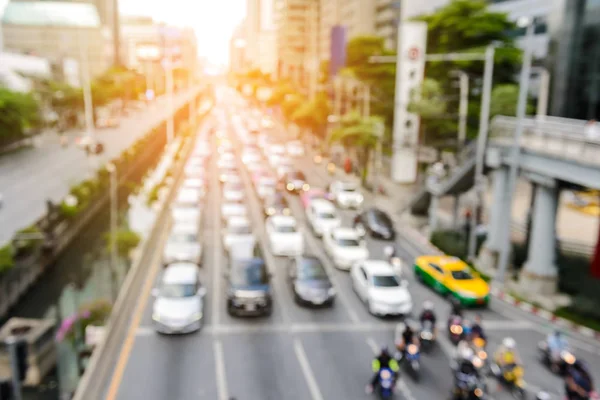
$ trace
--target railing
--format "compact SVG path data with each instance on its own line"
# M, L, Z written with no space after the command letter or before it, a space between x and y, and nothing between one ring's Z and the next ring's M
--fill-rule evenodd
M586 121L552 117L528 117L523 120L523 132L520 145L527 149L553 156L588 164L600 165L600 138L592 138L586 137L585 129ZM490 138L493 143L512 146L517 123L517 119L513 117L497 116L491 122Z

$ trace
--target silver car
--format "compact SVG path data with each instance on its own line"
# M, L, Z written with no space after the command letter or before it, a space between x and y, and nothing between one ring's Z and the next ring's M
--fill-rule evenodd
M197 266L190 263L177 263L167 267L162 275L159 286L152 291L154 299L152 318L156 331L166 334L187 333L199 330L202 326L204 302L204 298L207 291L201 284Z
M191 224L183 223L175 225L172 230L165 246L163 253L163 264L169 264L175 262L182 261L195 263L197 265L201 264L202 254L202 246L199 239L199 232L198 227Z

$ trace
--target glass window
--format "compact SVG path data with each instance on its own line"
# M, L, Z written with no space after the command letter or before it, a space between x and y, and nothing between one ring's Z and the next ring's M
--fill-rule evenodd
M231 283L236 286L243 286L264 285L268 283L268 277L265 264L261 261L250 261L250 262L234 265L231 270Z
M428 264L435 270L440 273L442 274L444 273L442 269L437 265L432 263Z
M326 272L324 268L319 259L315 258L302 258L297 265L298 275L299 280L310 280L327 279L328 277Z
M467 269L463 270L451 271L451 273L452 277L456 280L469 280L473 279L473 278L472 274Z
M182 298L191 297L195 295L197 291L196 284L163 284L161 288L160 293L161 297L176 298Z
M372 280L373 286L378 287L398 287L399 285L398 279L393 275L376 275L371 278L373 279Z
M279 225L275 225L275 228L276 232L281 233L292 233L296 232L296 228L295 225L281 224Z
M337 239L336 240L336 244L341 247L356 247L360 245L359 241L354 239L343 238L339 238Z
M170 238L170 242L179 243L187 243L198 242L198 236L192 233L188 233L176 232L178 233L173 233Z
M237 235L242 235L251 234L251 229L249 225L234 225L229 227L228 231L232 234Z
M321 212L319 213L318 214L318 218L323 219L335 219L336 217L336 215L334 213L330 212Z

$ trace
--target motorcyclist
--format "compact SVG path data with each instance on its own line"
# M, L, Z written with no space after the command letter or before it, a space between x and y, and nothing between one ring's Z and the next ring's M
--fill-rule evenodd
M571 365L567 367L565 377L565 393L568 400L587 400L591 398L594 389L592 377L587 366L584 362L578 359Z
M480 338L487 342L487 337L483 329L482 323L482 319L481 315L477 314L474 319L474 323L472 325L471 329L473 338L479 337Z
M437 328L436 324L437 320L434 310L433 302L429 301L425 301L423 304L423 310L420 315L419 319L422 327L424 325L425 321L429 321L432 326L432 331L434 338L434 340L437 335Z
M451 312L450 314L451 318L456 316L457 317L463 318L462 308L460 302L457 300L452 300L451 303Z
M394 380L398 378L399 366L396 360L390 354L388 350L387 346L382 346L380 353L375 358L372 362L372 367L374 374L373 378L369 384L366 388L366 393L372 393L379 380L379 373L383 368L387 368L391 369L394 374Z
M468 390L469 382L480 379L477 369L473 364L472 360L474 356L473 350L468 347L462 349L458 349L456 360L452 366L454 373L454 386L456 390Z
M501 345L496 352L494 356L494 360L496 364L500 367L503 374L507 368L510 369L522 365L520 358L516 349L516 343L514 339L506 336L503 340Z
M557 330L547 336L548 351L550 356L551 365L553 370L557 370L561 359L561 352L568 349L569 344L566 338L558 328Z

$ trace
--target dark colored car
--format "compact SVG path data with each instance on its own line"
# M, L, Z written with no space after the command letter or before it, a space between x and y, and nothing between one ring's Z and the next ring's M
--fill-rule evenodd
M290 208L286 198L282 193L275 193L265 199L264 204L264 213L265 217L267 217L278 214L287 215L291 214Z
M328 305L333 305L335 297L335 291L327 274L321 262L317 257L311 256L300 256L290 260L288 268L288 279L293 292L295 301L300 304L315 305L315 306Z
M285 190L291 193L299 193L308 191L310 188L309 184L306 181L306 176L300 171L295 171L288 173L282 180L283 185L284 183Z
M245 260L233 260L231 264L230 269L226 274L228 281L227 308L229 315L246 316L251 316L270 315L272 311L271 280L271 276L267 269L265 262L262 258L253 258Z
M369 208L356 216L353 224L356 229L360 230L362 229L365 233L369 233L372 237L387 240L394 240L395 236L395 232L392 220L386 213L379 209L375 208Z

